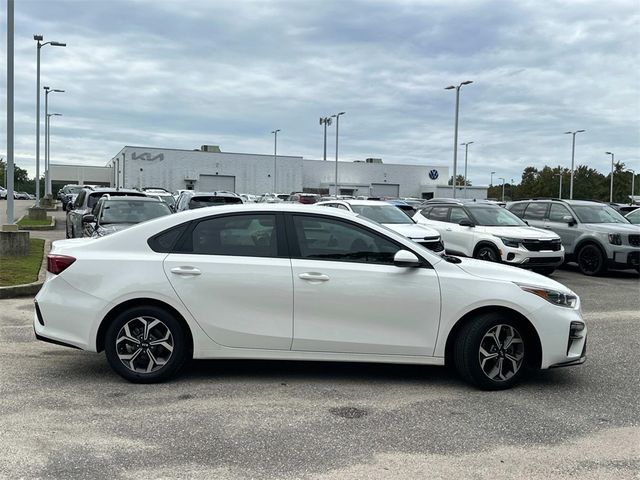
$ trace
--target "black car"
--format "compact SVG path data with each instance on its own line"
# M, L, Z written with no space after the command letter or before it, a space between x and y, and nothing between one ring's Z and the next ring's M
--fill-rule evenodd
M117 196L124 196L147 197L144 193L139 191L126 189L104 188L93 189L83 188L80 192L67 212L66 223L66 238L79 238L87 236L91 236L92 232L87 225L87 232L84 228L86 224L83 224L83 216L91 213L101 197L106 194L110 194L112 197Z
M232 204L240 204L244 203L241 197L235 193L223 192L199 192L188 190L182 192L178 198L176 204L176 212L198 208L213 206Z
M168 205L160 200L155 198L131 196L114 196L110 194L105 194L99 200L91 214L84 215L83 220L85 234L91 232L91 237L101 237L130 227L136 224L172 213Z

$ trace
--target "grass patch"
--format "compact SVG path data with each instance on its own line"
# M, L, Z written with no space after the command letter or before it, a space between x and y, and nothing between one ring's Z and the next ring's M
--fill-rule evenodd
M41 239L30 239L29 254L23 257L4 257L0 259L0 286L8 286L25 284L37 281L39 271L43 257L45 240Z
M23 227L40 226L50 226L52 222L52 217L48 215L46 220L35 220L31 219L27 216L21 218L17 223L18 225Z

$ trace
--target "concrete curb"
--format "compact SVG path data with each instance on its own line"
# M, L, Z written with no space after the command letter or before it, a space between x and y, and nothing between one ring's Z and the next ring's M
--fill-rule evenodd
M51 222L49 225L43 226L20 226L19 224L19 230L24 231L42 231L55 230L56 226L56 221L54 216L51 216ZM17 224L24 218L27 216L23 216L15 223Z
M26 296L35 296L43 285L46 276L47 268L47 255L51 249L51 240L45 240L42 263L38 275L38 280L35 282L27 284L10 286L0 287L0 299L5 299Z

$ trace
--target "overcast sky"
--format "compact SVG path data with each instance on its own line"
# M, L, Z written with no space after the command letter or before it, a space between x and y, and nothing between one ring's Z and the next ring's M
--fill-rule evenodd
M273 153L273 130L279 127L278 154L322 159L323 133L318 117L346 110L340 122L340 159L349 161L380 156L384 162L452 166L455 93L443 88L470 79L475 83L461 88L459 143L473 141L469 149L469 179L476 185L488 184L491 170L499 177L519 180L524 166L571 165L571 137L563 131L587 129L577 136L576 163L589 165L605 173L610 170L609 150L630 168L640 169L640 1L387 1L182 1L174 0L44 1L16 0L15 5L15 157L17 165L35 173L35 97L36 45L32 34L43 34L45 40L67 42L67 48L42 47L42 84L67 91L50 95L50 111L65 115L52 119L52 162L103 165L125 145L194 149L203 144L218 144L224 152ZM0 155L6 151L6 0L1 0L2 88L0 130ZM335 128L330 126L328 156L335 159ZM460 148L458 172L462 173L464 147Z

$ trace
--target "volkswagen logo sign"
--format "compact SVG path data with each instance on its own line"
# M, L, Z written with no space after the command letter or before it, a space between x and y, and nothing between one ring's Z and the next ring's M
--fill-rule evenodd
M437 180L439 176L439 174L437 170L435 169L433 169L429 171L428 175L431 180Z

